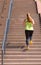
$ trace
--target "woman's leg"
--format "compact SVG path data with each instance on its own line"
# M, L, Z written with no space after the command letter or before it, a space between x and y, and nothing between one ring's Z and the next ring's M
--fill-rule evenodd
M34 31L30 31L30 40L32 40L33 32Z
M28 47L28 45L29 33L26 29L25 31L26 39L26 44Z
M30 39L30 44L32 44L32 39L33 31L30 31L29 37Z

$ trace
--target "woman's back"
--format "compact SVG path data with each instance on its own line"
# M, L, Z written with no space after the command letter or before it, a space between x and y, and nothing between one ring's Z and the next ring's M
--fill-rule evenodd
M33 27L33 26L32 22L29 22L27 18L25 21L25 30L34 30Z

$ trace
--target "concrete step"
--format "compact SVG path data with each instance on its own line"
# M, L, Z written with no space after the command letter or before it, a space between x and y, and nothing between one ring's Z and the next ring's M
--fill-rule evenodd
M16 51L17 53L17 51L21 52L25 52L24 53L28 51L31 52L29 51L33 52L37 52L40 51L41 53L41 48L34 48L36 47L32 48L30 47L28 48L30 49L25 51L24 47L25 49L25 44L23 48L23 44L22 46L17 47L19 46L10 46L6 48L6 52L9 51L14 51L12 52ZM10 53L9 55L11 55ZM12 55L14 55L13 53ZM7 55L7 54L6 53L6 55ZM33 55L34 55L34 54L33 53Z
M6 42L6 47L9 48L14 48L12 49L17 48L24 48L24 47L26 43L25 41L24 43L22 42L23 43L19 42L14 43L16 42ZM33 42L31 46L29 43L29 48L40 48L41 50L41 42ZM2 46L2 42L0 42L0 49Z
M13 44L13 42L17 44L17 43L23 44L23 42L25 42L26 40L22 40L21 39L19 40L19 39L16 39L16 40L13 39L13 40L12 39L11 40L9 39L7 40L7 43L10 43ZM36 39L36 40L32 40L33 41L33 43L37 43L37 44L41 42L41 40L38 40ZM0 44L3 44L1 43L3 40L0 40ZM37 42L39 42L37 43ZM22 41L22 42L21 41Z
M8 9L10 1L11 0L7 1L9 0L5 1L5 3L3 11L1 15L1 17L5 17L6 18L7 17ZM4 15L5 14L7 15Z
M10 65L8 64L13 65L28 65L26 64L31 65L41 65L41 62L34 62L28 63L30 62L24 63L26 62L20 63L22 62L18 63L19 62L15 63L14 62L12 63L4 63L4 65Z
M1 12L3 7L4 0L0 0L0 14L1 16Z
M22 63L26 62L24 63L29 62L27 63L32 62L34 63L35 62L40 62L41 64L41 59L36 60L38 59L21 59L17 60L19 59L12 59L14 60L7 59L9 60L4 60L4 63L20 63L18 64Z
M20 1L22 0L18 1L14 1L14 7L13 5L14 8L13 9L12 16L16 15L20 15L25 14L28 12L32 13L33 10L33 13L37 13L36 12L35 4L33 0L30 2L27 1L29 0L23 1L24 0ZM21 14L19 14L19 11L21 11ZM33 3L33 7L32 5ZM23 10L23 8L24 8L24 9ZM32 9L32 10L31 11L31 9ZM13 15L13 13L14 13L14 14Z

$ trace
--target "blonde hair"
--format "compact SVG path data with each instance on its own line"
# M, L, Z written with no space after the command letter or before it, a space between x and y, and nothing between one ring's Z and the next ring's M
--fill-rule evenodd
M30 13L27 13L27 18L30 23Z

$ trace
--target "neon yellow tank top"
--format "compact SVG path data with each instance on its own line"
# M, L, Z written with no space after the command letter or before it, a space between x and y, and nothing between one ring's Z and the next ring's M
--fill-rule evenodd
M33 29L33 25L30 21L29 23L26 19L25 28L25 30L35 30Z

